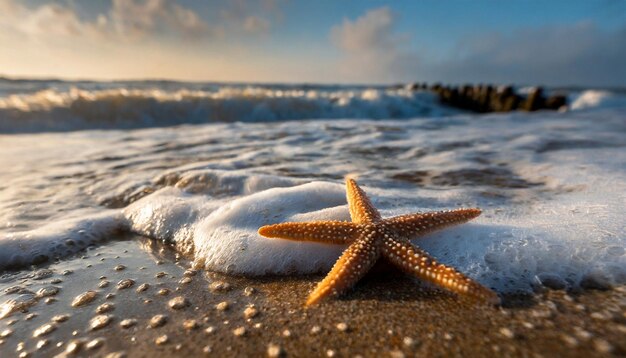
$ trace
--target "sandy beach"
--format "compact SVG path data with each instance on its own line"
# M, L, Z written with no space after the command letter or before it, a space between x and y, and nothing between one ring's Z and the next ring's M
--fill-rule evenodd
M123 357L447 357L478 358L626 357L626 40L626 1L516 0L376 1L0 0L0 358Z
M186 356L393 357L410 356L463 357L561 357L624 356L626 352L626 305L623 194L626 190L623 109L574 110L569 111L473 115L459 114L396 120L298 120L275 123L219 123L130 130L93 130L1 136L0 156L7 171L0 171L0 356L105 356L154 357ZM360 184L384 218L410 213L478 207L483 213L470 222L427 234L412 241L436 259L501 294L502 307L487 306L442 290L396 272L376 267L347 294L304 309L305 299L341 254L342 246L264 238L257 233L262 226L291 221L350 220L343 177L356 172ZM381 90L372 103L401 105L424 100L428 93ZM349 89L319 89L325 96L342 96L356 107L363 105ZM283 89L267 87L262 102L271 103ZM591 90L576 95L585 100L599 94ZM248 101L244 89L234 94L237 101ZM301 93L286 101L299 107ZM135 96L124 99L134 109ZM207 97L211 105L228 106ZM327 100L305 99L321 105Z
M146 238L132 237L90 249L82 255L41 268L3 274L0 286L3 301L27 296L36 298L30 307L11 313L0 321L0 356L105 356L113 354L141 357L170 356L276 356L349 357L474 356L555 357L623 356L626 352L625 286L606 291L567 292L546 290L533 296L505 296L502 307L485 306L427 286L396 272L384 270L369 275L347 295L305 309L302 303L321 275L243 278L190 269L189 261L168 247ZM77 307L71 306L76 297L87 291L97 292L93 300ZM58 293L52 294L51 286L58 288ZM50 323L52 328L40 329Z

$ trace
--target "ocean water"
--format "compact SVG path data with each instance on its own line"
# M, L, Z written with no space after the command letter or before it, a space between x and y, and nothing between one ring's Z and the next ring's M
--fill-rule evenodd
M475 115L440 106L430 93L365 86L319 86L173 83L169 82L118 82L0 81L0 271L66 258L92 244L106 244L126 231L167 242L194 259L197 266L215 271L248 276L326 272L341 253L343 247L261 238L256 232L260 226L284 221L349 220L343 181L346 174L356 178L385 217L419 211L480 207L484 215L469 223L428 235L413 241L437 258L500 292L528 292L543 282L572 288L626 283L626 96L617 92L594 90L570 91L568 108L563 111Z

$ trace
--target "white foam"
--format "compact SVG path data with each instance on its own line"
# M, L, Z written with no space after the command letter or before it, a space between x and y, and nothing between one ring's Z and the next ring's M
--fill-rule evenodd
M570 96L570 108L573 110L604 109L609 108L622 108L626 107L626 95L619 95L608 91L598 90L587 90L580 93Z
M306 243L260 237L257 232L258 228L264 225L288 221L298 221L332 219L349 219L342 185L319 182L315 182L291 188L279 188L267 190L226 204L199 223L194 233L194 238L197 261L207 269L224 271L233 273L251 275L302 273L318 272L328 270L344 248L312 243Z
M16 268L63 258L81 251L88 246L104 240L108 237L127 231L126 222L118 211L106 211L98 214L90 214L80 217L57 221L32 230L8 234L0 240L0 270L11 268Z
M193 185L179 184L177 188L165 188L137 202L124 210L133 231L154 238L174 243L180 250L189 251L195 248L194 255L199 264L210 270L249 275L300 273L309 273L327 269L338 256L342 248L330 249L324 245L265 239L257 235L258 228L264 225L285 221L295 221L325 219L335 216L349 219L342 185L320 182L297 185L301 181L262 175L246 175L211 170L195 171L194 177L211 178L201 195L190 195L184 190L192 190L195 194L199 194L198 186L199 180L195 180ZM219 195L225 192L209 190L215 182L223 183L220 188L228 191L230 197L220 199ZM189 183L188 175L177 183Z
M626 191L626 182L616 179L617 172L598 167L582 178L571 162L592 165L595 154L582 151L576 160L560 152L551 160L561 164L544 167L543 174L557 177L561 186L573 187L585 184L585 190L539 202L523 211L484 207L484 215L471 223L449 229L415 240L416 244L424 248L440 260L501 291L529 291L541 275L555 275L572 287L576 287L586 275L599 271L611 283L626 283L626 257L623 248L626 244L621 207L624 201L623 195L614 195ZM343 247L262 238L256 232L263 225L288 221L331 220L349 220L343 183L313 182L289 187L255 191L233 200L220 200L197 197L191 198L179 189L166 189L136 203L127 212L139 233L158 238L170 240L183 247L195 247L195 260L209 270L248 275L310 273L328 270L340 254ZM423 190L413 199L404 197L400 206L392 199L407 193L393 189L366 187L368 193L386 216L429 210L434 208L408 204L414 202L422 203L426 196L442 197L429 190ZM467 198L462 191L450 190L445 193L448 202L464 202ZM614 158L625 159L616 150ZM149 215L137 214L148 211Z
M551 274L574 288L590 275L614 283L626 283L626 233L623 216L626 191L623 109L541 113L521 113L389 121L304 121L275 124L229 124L132 131L9 136L3 138L10 149L1 149L0 162L12 170L0 172L0 220L7 218L16 226L0 227L0 266L27 265L39 254L58 258L77 251L66 246L66 239L81 240L86 244L107 237L119 227L173 244L181 250L191 253L206 269L246 275L308 273L328 270L340 253L340 247L262 238L255 232L260 226L285 221L348 220L342 175L358 172L360 182L385 217L413 212L478 206L485 213L474 221L414 241L439 260L500 291L530 290L538 278ZM87 199L130 196L144 192L148 195L119 210L106 210ZM436 178L452 178L465 170L470 172L456 184L436 184ZM49 213L48 217L29 217L30 213Z

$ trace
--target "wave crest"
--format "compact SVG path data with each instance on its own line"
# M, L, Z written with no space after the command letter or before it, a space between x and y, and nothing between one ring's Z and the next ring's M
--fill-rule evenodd
M404 118L450 114L457 111L439 106L433 94L424 92L416 92L405 89L343 89L339 90L266 88L262 87L220 87L215 90L178 89L174 90L118 88L97 90L89 90L74 88L67 90L45 89L33 93L8 95L0 98L0 132L26 131L131 128L215 122L263 122L299 119L358 118L376 119L391 118Z

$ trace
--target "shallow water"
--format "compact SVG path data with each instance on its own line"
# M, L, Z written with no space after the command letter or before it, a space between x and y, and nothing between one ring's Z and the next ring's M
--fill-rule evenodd
M96 242L105 242L118 234L129 231L174 244L181 251L194 257L197 265L216 271L249 275L323 272L330 267L343 248L260 238L256 232L259 226L276 222L321 219L349 219L343 185L344 175L354 175L385 216L461 207L480 207L484 214L474 222L419 238L416 243L445 263L502 292L527 291L546 279L570 287L626 283L626 233L623 212L626 188L626 108L620 106L572 111L481 115L457 115L397 120L306 120L254 123L219 123L146 129L0 135L0 225L0 269L64 258Z

